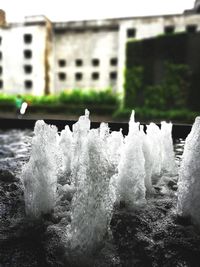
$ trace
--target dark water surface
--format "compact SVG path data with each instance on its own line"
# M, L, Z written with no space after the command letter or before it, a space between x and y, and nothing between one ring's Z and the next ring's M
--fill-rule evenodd
M200 266L200 236L196 229L191 225L189 221L178 218L176 214L176 201L177 179L175 178L168 182L166 187L159 186L155 188L156 192L154 196L148 197L147 205L143 209L132 211L127 211L125 207L114 206L114 211L108 235L105 239L105 242L90 262L89 266L101 267L120 266L136 266L140 267L145 266ZM59 236L56 231L50 231L46 229L58 228L63 229L59 218L44 218L42 222L34 222L26 218L24 204L22 185L20 181L20 175L23 164L29 159L30 151L30 145L32 134L32 130L10 130L8 131L0 131L0 267L48 267L71 266L70 259L66 259L65 253L64 249L60 243ZM179 165L180 163L184 145L184 140L178 139L174 144L176 155L176 160ZM79 258L77 266L84 266Z

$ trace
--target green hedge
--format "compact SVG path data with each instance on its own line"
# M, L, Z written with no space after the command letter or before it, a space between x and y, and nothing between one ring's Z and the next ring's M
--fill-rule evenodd
M89 90L74 89L73 91L69 91L69 92L66 91L61 93L58 98L61 103L65 103L84 104L97 104L118 105L119 103L119 98L116 93L114 93L109 89L101 91Z
M70 90L62 92L58 95L46 95L42 96L22 95L21 97L24 101L28 102L29 106L28 111L31 112L61 113L76 114L82 114L87 107L92 113L99 114L111 114L118 109L120 103L119 96L113 92L109 89L102 91L88 90L84 90L76 89L74 90ZM12 96L4 94L0 94L0 109L8 110L15 110L15 106L16 96L12 95Z
M174 122L189 123L193 123L195 118L198 116L200 116L200 112L193 112L187 109L161 111L156 109L142 108L135 108L135 114L136 120L145 122L150 121L159 122L163 120ZM117 120L123 120L128 121L130 117L132 110L133 109L119 109L119 110L115 112L113 117Z
M0 104L6 105L6 104L10 105L14 105L15 104L15 100L16 96L14 95L9 95L1 93L0 96Z

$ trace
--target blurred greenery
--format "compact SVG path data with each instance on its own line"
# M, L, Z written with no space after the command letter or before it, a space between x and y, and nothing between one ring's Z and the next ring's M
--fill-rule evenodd
M111 89L104 90L100 91L92 90L87 90L75 89L73 90L63 91L58 97L59 101L62 103L66 104L70 103L79 104L99 104L118 105L119 103L119 96L115 93L113 93Z
M187 106L188 99L188 95L190 88L189 80L190 72L189 66L182 64L176 64L166 61L164 65L164 76L161 82L157 84L153 85L146 85L144 81L144 68L141 66L136 66L126 70L125 75L125 92L124 107L127 108L138 107L143 106L152 109L157 109L162 111L172 109L185 109L188 105Z
M141 95L143 91L143 80L144 70L142 66L136 66L125 70L125 80L124 89L125 87L124 96L124 105L126 108L130 108L134 106L132 105L139 105L144 103L141 103Z
M111 89L101 90L103 91L91 90L93 89L87 90L76 89L72 90L68 90L64 91L57 95L45 95L41 96L25 95L20 96L23 100L27 102L29 106L28 108L29 112L37 112L58 113L62 113L64 112L70 114L81 114L87 107L92 112L96 114L111 114L119 107L120 101L120 97L117 93L113 93ZM9 95L1 93L0 96L0 108L2 107L6 108L3 110L15 110L15 106L17 95Z
M9 95L1 93L0 96L0 104L15 104L15 100L16 96L14 95Z
M33 95L21 95L23 100L29 103L28 112L31 113L49 113L54 114L59 113L79 115L84 113L85 108L88 108L92 114L104 115L112 117L116 121L128 121L130 117L133 108L135 111L136 119L140 121L158 121L165 120L175 122L193 123L195 117L200 115L200 112L194 112L185 108L179 108L179 103L176 108L170 108L163 110L163 105L167 105L163 96L163 88L160 84L155 86L148 87L145 94L149 94L145 101L145 105L135 106L131 103L131 107L120 106L121 96L114 93L110 90L100 91L89 90L85 91L79 89L63 91L58 95L32 96ZM1 93L0 96L0 109L7 111L16 111L15 102L17 95L9 95ZM140 85L141 73L142 73L141 68L136 70L139 75L139 81L135 80L134 83L138 89ZM171 80L167 80L168 89L170 87ZM172 89L176 91L179 87L172 87Z
M176 64L166 61L164 63L164 72L163 79L157 84L152 85L146 84L145 80L144 67L140 66L136 66L129 68L125 71L125 89L124 93L125 95L123 108L118 109L114 114L113 117L122 120L128 120L133 108L135 111L136 119L143 121L158 121L165 120L175 122L193 123L195 117L200 115L200 112L191 111L188 107L188 93L190 89L189 79L191 71L188 65L182 64Z
M198 116L200 116L200 112L194 112L187 109L181 109L175 110L177 109L165 110L166 111L156 109L152 109L145 107L136 107L135 109L134 107L136 120L145 122L150 121L159 122L163 120L174 122L187 123L193 123L195 118ZM124 109L119 109L114 113L113 118L115 119L128 121L130 117L132 110L133 109L127 108L122 108Z

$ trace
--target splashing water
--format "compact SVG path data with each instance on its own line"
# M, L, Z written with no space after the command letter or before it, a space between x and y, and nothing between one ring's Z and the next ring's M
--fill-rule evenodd
M192 221L200 227L200 203L199 199L200 185L200 130L199 132L200 126L200 117L197 117L190 133L186 139L182 162L180 168L179 174L178 191L178 204L177 202L178 209L178 213L183 216L187 216L191 217Z
M143 206L146 202L146 192L154 193L153 185L161 179L163 173L171 175L172 171L176 169L173 150L171 133L172 125L167 123L162 123L161 128L152 123L147 126L147 132L145 133L142 126L135 122L133 111L129 124L129 134L124 138L121 131L110 133L108 125L104 123L101 124L99 129L90 129L89 111L86 110L85 115L80 117L77 123L73 124L73 131L71 131L67 125L59 135L55 126L49 126L42 121L38 121L35 125L31 156L29 162L25 165L22 175L24 186L26 211L28 215L38 218L43 214L51 212L57 204L62 194L71 194L70 214L71 218L71 222L67 225L63 240L71 252L77 254L85 254L90 255L98 246L103 240L107 232L112 215L112 211L114 202L122 202L131 209Z
M128 135L125 139L125 142L118 168L119 172L118 177L117 193L119 196L119 200L123 202L127 205L132 208L145 203L145 170L144 166L145 162L144 155L142 149L143 142L142 137L141 131L139 129L139 124L134 122L134 114L132 114L129 124L129 128L130 130Z
M88 135L82 151L81 153L79 162L81 167L78 172L76 179L79 181L76 192L73 198L71 207L72 217L72 222L69 227L67 235L68 239L70 235L70 249L73 251L78 251L82 254L85 253L90 254L102 240L107 230L111 217L112 207L112 203L109 197L109 182L112 175L112 169L106 153L104 149L104 142L101 138L98 130L91 130Z
M56 201L57 179L58 166L57 165L58 161L58 157L57 153L58 149L57 138L57 128L54 126L50 126L46 124L42 121L37 121L35 127L34 131L35 135L32 140L32 149L31 156L29 161L24 167L23 171L22 176L24 187L25 205L27 214L36 218L43 214L48 213L52 211L55 205Z

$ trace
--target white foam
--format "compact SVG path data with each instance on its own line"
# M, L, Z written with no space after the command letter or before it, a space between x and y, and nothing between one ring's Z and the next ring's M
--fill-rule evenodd
M178 204L177 208L179 214L183 216L190 216L193 222L200 226L200 117L197 117L190 133L186 139L183 156L181 165L179 173L178 190Z
M24 166L22 174L22 179L24 186L24 192L26 212L29 215L33 217L38 217L42 214L48 213L52 211L55 205L56 201L57 179L59 160L58 150L57 135L57 128L54 126L50 126L46 124L41 120L36 122L34 130L35 135L32 140L32 149L30 159L28 163Z

